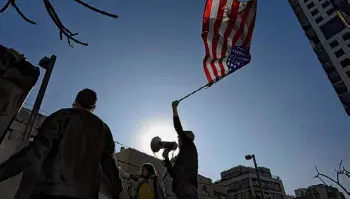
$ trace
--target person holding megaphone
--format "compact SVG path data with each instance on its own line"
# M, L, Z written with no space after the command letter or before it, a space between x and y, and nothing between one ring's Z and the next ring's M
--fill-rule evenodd
M177 109L179 101L175 101L172 103L173 115L173 119L174 127L178 135L179 153L173 167L169 160L169 152L175 148L175 150L177 146L172 148L168 146L164 148L163 156L164 158L163 165L166 167L169 174L173 179L172 188L178 199L198 199L198 194L197 190L198 186L197 178L198 172L198 156L197 149L194 143L194 139L195 137L192 131L184 131L181 124Z

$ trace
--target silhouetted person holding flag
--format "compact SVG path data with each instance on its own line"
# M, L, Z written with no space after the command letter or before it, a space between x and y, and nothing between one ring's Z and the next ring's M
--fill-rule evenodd
M72 108L62 109L54 113L47 117L38 131L38 135L35 137L33 142L27 147L12 156L6 161L0 165L0 182L12 177L20 173L27 167L36 162L41 161L38 179L35 182L35 195L31 195L31 199L97 199L100 187L100 167L113 189L109 189L112 199L118 199L120 194L123 189L121 179L113 157L115 150L115 144L110 129L102 120L92 113L96 106L97 96L95 92L89 89L84 89L78 93Z
M192 131L184 131L181 124L177 109L179 102L175 100L172 104L173 114L173 120L175 129L178 135L179 149L179 153L175 162L174 166L172 166L169 160L169 150L165 149L163 153L164 160L163 163L166 167L168 172L173 179L172 188L178 199L197 199L198 197L197 189L198 187L197 177L198 173L198 155L196 147L194 143L194 135Z

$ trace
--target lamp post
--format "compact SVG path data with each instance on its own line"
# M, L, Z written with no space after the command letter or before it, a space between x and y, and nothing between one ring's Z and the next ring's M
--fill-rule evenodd
M29 140L36 121L37 116L46 91L46 89L48 85L56 60L56 56L52 55L50 58L46 57L46 56L40 60L39 64L42 68L46 69L45 75L41 84L40 90L39 91L29 118L28 123L25 129L23 140Z
M261 193L262 199L265 199L264 192L262 186L261 180L259 174L257 165L256 161L255 156L254 154L250 155L246 155L245 158L246 160L250 160L253 159L255 169L259 185Z

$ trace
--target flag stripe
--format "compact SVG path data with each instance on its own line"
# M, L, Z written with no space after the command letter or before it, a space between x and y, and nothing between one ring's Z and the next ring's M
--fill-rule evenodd
M209 50L208 37L209 31L210 15L212 7L213 0L207 0L206 6L205 7L203 20L202 33L202 38L205 45L205 47L206 55L210 55L209 54ZM211 75L208 68L204 66L205 74L209 82L213 81L211 77ZM203 65L206 66L209 58L210 57L206 56L203 60Z
M246 9L242 10L244 11L242 15L243 15L241 19L240 25L238 31L236 31L233 37L232 44L231 46L240 45L237 43L242 36L243 36L242 34L247 21L248 16L250 12L252 5L252 3L254 0L250 1L249 1L246 6Z
M245 27L244 32L244 37L242 45L243 46L247 48L251 47L250 46L250 44L252 37L253 31L255 26L255 22L256 18L255 19L256 7L257 3L253 3L252 6L251 11L248 17L247 24ZM257 0L253 0L255 1Z
M222 76L222 73L224 73L224 67L222 63L216 63L217 55L217 49L220 36L220 32L219 32L223 21L224 13L226 5L226 0L218 0L220 1L219 4L218 11L216 19L214 26L214 33L212 41L212 55L213 59L211 62L211 66L215 68L217 72L216 72L215 76Z

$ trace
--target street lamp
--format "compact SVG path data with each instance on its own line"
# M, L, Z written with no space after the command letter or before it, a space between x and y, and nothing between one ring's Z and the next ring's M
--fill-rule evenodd
M246 160L250 160L253 159L255 169L259 185L261 193L262 198L265 199L264 192L262 186L261 180L259 174L257 165L256 161L255 156L254 154L250 155L246 155L245 158Z

